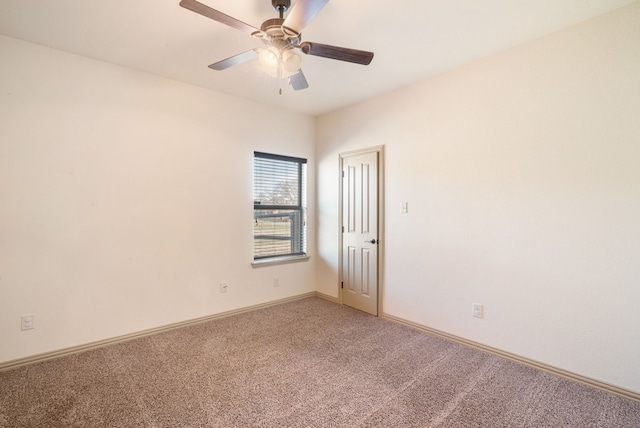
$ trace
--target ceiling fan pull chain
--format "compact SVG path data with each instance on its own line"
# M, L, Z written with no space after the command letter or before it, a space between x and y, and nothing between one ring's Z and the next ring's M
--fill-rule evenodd
M277 63L277 77L279 89L279 94L281 97L282 93L282 62L283 64L282 57L282 53L283 52L279 51Z

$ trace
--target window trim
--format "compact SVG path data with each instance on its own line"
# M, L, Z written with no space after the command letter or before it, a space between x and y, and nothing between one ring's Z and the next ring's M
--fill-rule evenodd
M263 159L293 163L297 164L298 187L297 190L297 205L269 205L260 203L256 204L255 193L253 206L254 212L254 221L256 210L283 210L298 211L300 224L298 232L293 231L291 236L292 246L300 249L300 251L283 254L256 256L255 249L255 228L254 231L254 246L252 266L257 267L285 263L289 263L308 260L309 256L306 250L307 237L306 212L307 209L304 196L308 190L304 188L307 184L306 169L307 159L297 157L280 155L269 153L254 151L254 193L255 191L255 181L256 177L255 162L258 158ZM296 237L296 234L301 236Z
M279 256L273 256L266 258L255 259L251 264L253 268L256 268L289 263L304 262L308 261L311 257L307 254L303 255Z

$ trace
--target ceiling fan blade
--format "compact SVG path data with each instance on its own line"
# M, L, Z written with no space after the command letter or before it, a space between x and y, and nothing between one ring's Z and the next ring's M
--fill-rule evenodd
M291 33L299 34L302 30L328 2L330 0L297 0L294 5L290 10L282 26Z
M231 27L250 34L251 34L260 30L252 26L216 10L195 0L181 0L179 4L183 7L197 13Z
M305 89L309 87L308 83L301 69L297 72L297 73L289 77L289 82L291 86L292 86L295 91Z
M233 56L210 65L208 67L214 70L220 71L245 62L258 57L258 53L252 49Z
M338 47L329 45L309 42L302 42L299 47L305 54L349 62L365 65L369 65L373 59L374 53L372 52L363 51L347 48Z

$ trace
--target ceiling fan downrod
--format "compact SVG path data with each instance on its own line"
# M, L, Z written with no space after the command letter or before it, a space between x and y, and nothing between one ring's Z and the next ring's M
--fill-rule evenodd
M283 19L284 14L289 8L291 4L291 0L272 0L272 4L275 9L279 14L279 19Z

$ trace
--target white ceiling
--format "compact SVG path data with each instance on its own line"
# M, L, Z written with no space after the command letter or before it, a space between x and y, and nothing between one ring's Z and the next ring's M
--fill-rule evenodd
M312 115L318 115L412 83L430 76L551 33L631 3L637 0L411 0L404 1L360 0L331 0L303 31L303 40L375 52L372 64L365 66L303 55L303 70L311 88L295 92L285 84L282 95L278 95L278 85L274 79L260 72L254 62L219 71L210 70L207 65L260 45L251 36L180 7L178 0L0 0L0 34L24 40L268 104ZM269 0L199 0L207 5L256 27L266 19L278 17Z

